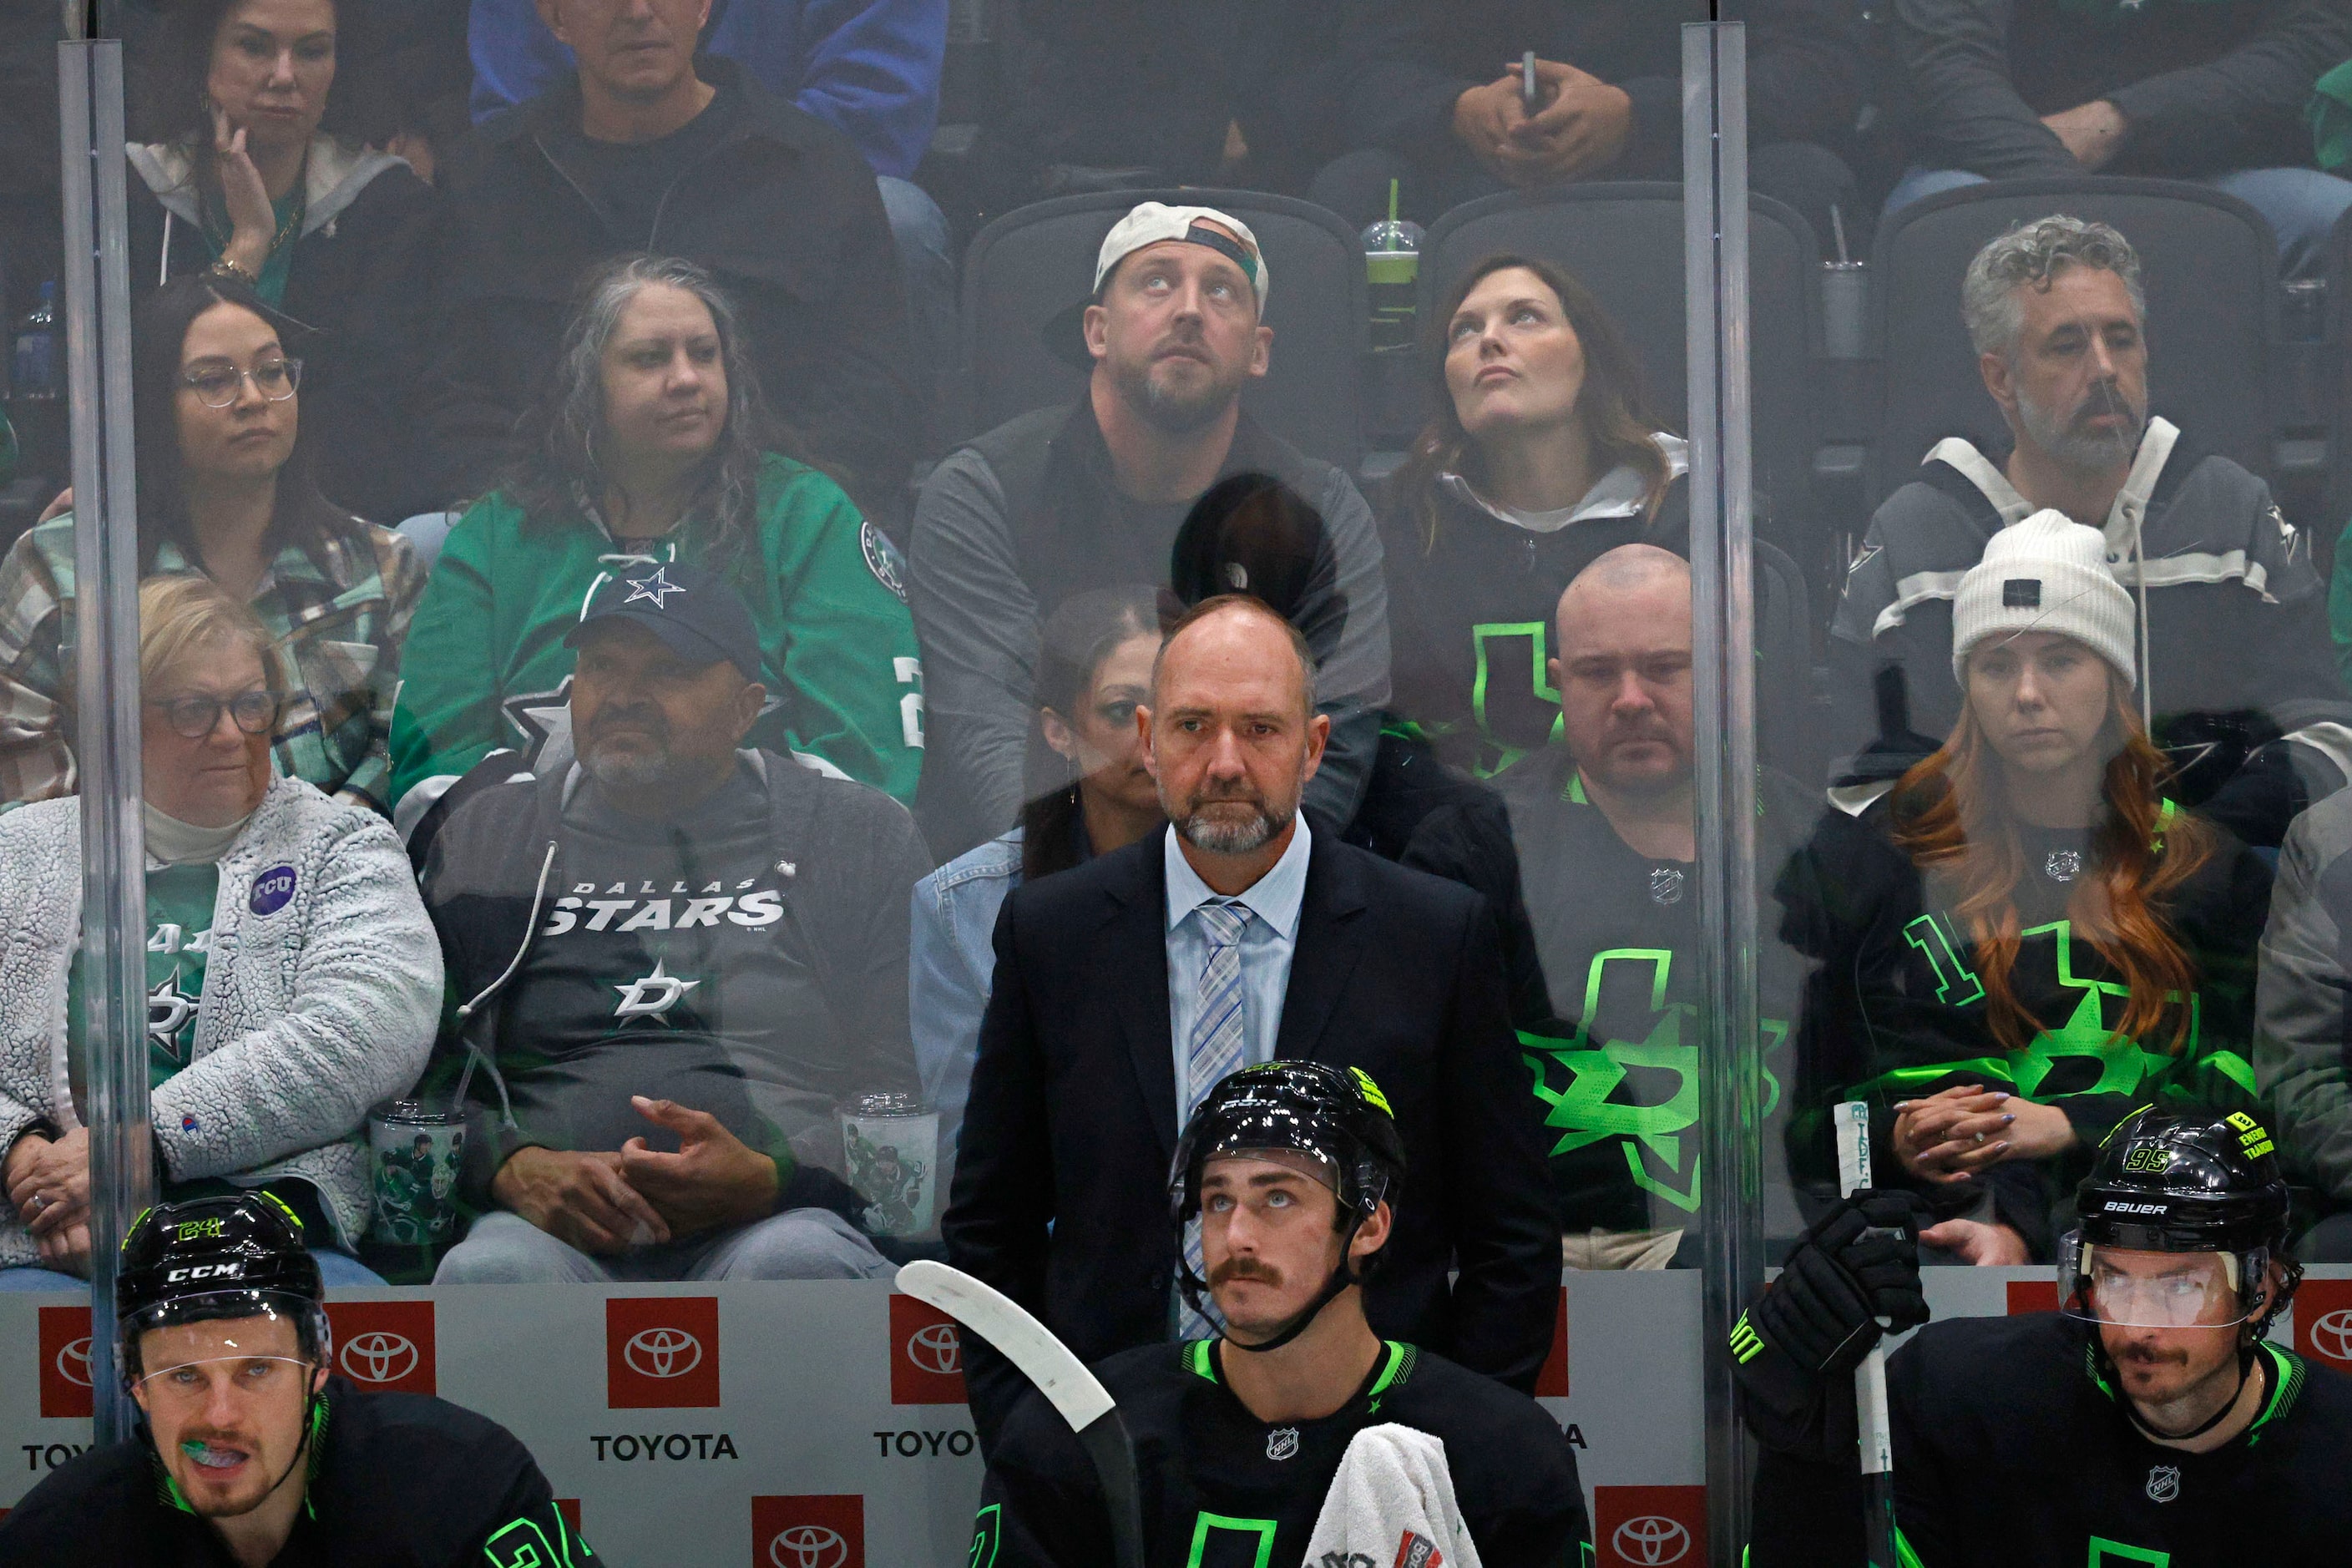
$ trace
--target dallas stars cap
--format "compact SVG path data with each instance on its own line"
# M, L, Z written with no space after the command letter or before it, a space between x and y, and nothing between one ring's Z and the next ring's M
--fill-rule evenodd
M622 569L594 593L579 624L565 634L564 644L575 647L597 626L623 621L643 626L679 657L704 666L722 659L733 663L748 681L762 680L760 645L751 615L734 588L719 576L693 565L672 561Z

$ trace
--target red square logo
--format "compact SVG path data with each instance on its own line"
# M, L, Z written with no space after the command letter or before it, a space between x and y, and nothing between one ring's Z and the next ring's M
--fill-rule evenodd
M1539 1371L1535 1391L1536 1397L1568 1397L1570 1394L1570 1377L1568 1353L1569 1338L1567 1293L1564 1285L1559 1290L1556 1311L1554 1339Z
M720 1405L718 1299L708 1297L608 1298L606 1331L608 1407L616 1409L717 1407Z
M42 1417L88 1417L93 1415L91 1356L91 1312L87 1306L41 1307L38 1310L38 1373L39 1411Z
M863 1496L858 1494L756 1496L751 1499L753 1568L864 1568Z
M2006 1285L2006 1311L2009 1316L2059 1310L2060 1304L2055 1280L2051 1279L2039 1280L2011 1280Z
M2352 1279L2306 1280L2298 1290L2293 1302L2294 1348L2305 1355L2342 1371L2352 1371Z
M961 1356L961 1329L952 1318L912 1296L894 1293L889 1299L888 1321L891 1347L890 1395L892 1405L964 1405L968 1399Z
M363 1390L436 1394L435 1306L431 1300L329 1302L327 1310L333 1335L335 1368Z
M1706 1498L1705 1486L1601 1486L1596 1488L1595 1543L1597 1568L1700 1568L1706 1560Z
M554 1500L557 1509L574 1537L582 1535L581 1514L581 1499L559 1498Z

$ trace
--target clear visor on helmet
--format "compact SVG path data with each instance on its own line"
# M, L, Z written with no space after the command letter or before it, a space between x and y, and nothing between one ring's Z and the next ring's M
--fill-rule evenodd
M2262 1248L2244 1256L2224 1251L2172 1252L2141 1251L2088 1244L2074 1231L2060 1243L2058 1285L2063 1312L2080 1321L2117 1326L2161 1329L2231 1326L2248 1319L2243 1285L2250 1273L2258 1279L2267 1265L2267 1255Z
M202 1405L225 1386L248 1397L268 1397L279 1392L297 1403L310 1393L310 1374L328 1359L329 1350L324 1312L308 1300L280 1293L237 1290L182 1297L149 1305L121 1324L124 1346L137 1349L135 1386L144 1391L151 1404Z

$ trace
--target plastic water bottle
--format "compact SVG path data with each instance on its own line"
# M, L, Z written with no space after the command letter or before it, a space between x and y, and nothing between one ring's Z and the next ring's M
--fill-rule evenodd
M1372 350L1381 353L1409 351L1413 345L1416 322L1415 299L1420 247L1424 235L1421 226L1398 218L1398 182L1391 181L1389 216L1368 226L1362 233L1370 306L1370 334Z
M11 361L11 396L17 400L39 402L56 401L63 393L64 374L61 336L57 306L57 284L54 279L43 282L38 304L20 319L14 339Z

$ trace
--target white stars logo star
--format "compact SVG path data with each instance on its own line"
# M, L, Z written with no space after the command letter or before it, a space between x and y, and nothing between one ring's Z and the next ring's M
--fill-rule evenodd
M665 610L667 595L685 592L684 587L667 583L665 568L658 567L649 578L624 580L631 591L623 604L632 604L644 600L651 600L658 609Z
M150 991L148 996L148 1034L152 1044L177 1058L179 1033L197 1012L199 1001L181 990L179 970L175 967L173 973Z
M666 974L665 961L658 961L649 975L613 988L621 994L622 998L613 1016L619 1018L663 1016L701 982L682 980Z

